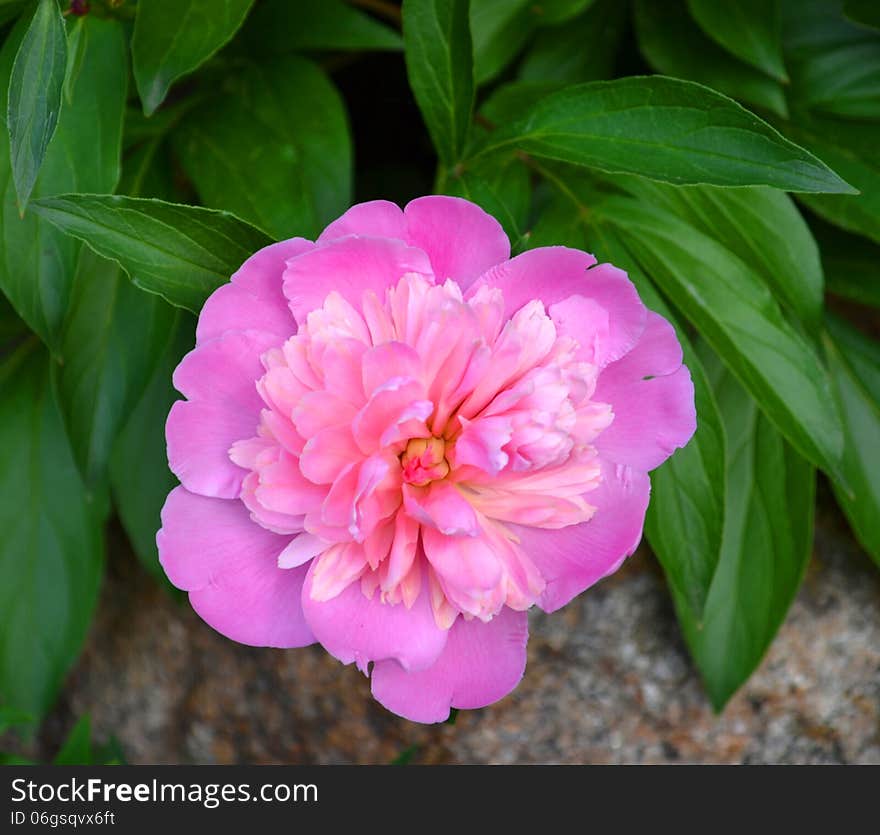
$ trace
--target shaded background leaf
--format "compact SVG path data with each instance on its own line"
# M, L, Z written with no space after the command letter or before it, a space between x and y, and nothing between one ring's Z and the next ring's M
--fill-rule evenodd
M832 376L839 396L844 423L846 443L842 465L849 489L833 485L836 498L862 545L880 566L880 481L876 475L880 470L880 346L840 318L829 315L826 348Z
M829 115L858 119L880 119L880 32L854 24L843 17L841 0L783 0L785 48L786 59L791 68L791 96L799 107Z
M100 485L105 478L113 444L122 424L141 395L167 340L175 315L174 310L162 299L139 289L129 281L116 262L100 257L87 247L82 247L57 368L59 395L75 457L86 482L91 488Z
M291 54L260 65L248 65L226 80L214 98L189 113L174 134L174 144L184 168L192 180L204 205L231 211L281 240L296 236L315 237L326 224L344 212L351 202L352 170L351 140L343 103L334 86L313 63Z
M705 35L690 17L684 0L667 0L661 4L647 0L637 0L635 7L635 21L640 49L650 64L658 71L668 75L695 80L726 94L784 117L788 111L784 90L779 80L739 60Z
M597 0L586 5L586 10L577 17L539 30L524 57L519 69L519 76L525 80L556 81L572 83L603 79L610 76L627 20L627 5L616 0Z
M132 45L134 75L145 114L151 115L163 101L173 82L196 69L231 39L243 22L254 0L138 0Z
M767 74L781 81L787 81L780 40L780 15L779 0L736 0L726 3L719 3L712 0L686 0L692 15L703 30L729 52Z
M0 544L0 700L7 705L39 716L50 707L84 640L96 604L103 566L103 548L100 529L76 468L52 387L48 355L32 340L0 365L0 464L0 491L6 498L0 505L0 522L5 532Z
M810 223L814 236L819 243L827 290L831 293L859 303L880 307L880 246L865 238L845 232L816 218L811 218Z
M296 4L288 0L267 0L256 5L247 19L242 31L242 43L253 56L281 55L292 51L315 50L402 50L403 44L401 36L394 30L341 0L297 0Z
M130 414L115 443L110 464L110 481L114 503L122 524L140 562L156 579L170 585L158 561L156 534L160 526L160 511L170 490L178 483L168 468L164 429L167 416L173 402L180 397L171 384L172 373L184 354L193 348L195 341L195 319L185 311L175 310L175 317L165 349L159 357L155 371ZM136 479L131 478L131 473L137 473Z

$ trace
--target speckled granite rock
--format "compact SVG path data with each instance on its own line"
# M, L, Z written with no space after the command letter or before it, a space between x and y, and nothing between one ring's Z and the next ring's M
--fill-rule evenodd
M763 666L720 716L713 715L683 647L661 577L648 554L639 554L620 572L553 616L533 616L527 675L517 692L489 710L461 713L454 726L421 727L392 716L369 698L367 680L352 667L344 668L317 648L294 651L259 650L235 645L210 630L189 609L155 586L129 558L116 558L88 647L31 751L49 757L76 716L90 712L98 739L115 734L131 763L190 762L219 763L387 763L415 745L412 762L512 763L687 762L880 763L880 577L831 510L820 514L815 557L805 583Z

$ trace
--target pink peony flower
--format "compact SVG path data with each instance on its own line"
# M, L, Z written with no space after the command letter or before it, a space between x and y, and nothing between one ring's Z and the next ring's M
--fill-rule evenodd
M259 646L296 647L318 642L339 660L370 674L373 694L388 710L420 722L442 721L451 709L484 707L512 691L525 671L528 608L558 609L622 563L640 541L650 487L648 474L695 432L693 389L674 330L663 318L645 309L624 272L581 251L560 247L533 249L510 260L509 242L497 221L466 200L435 196L414 200L403 210L383 200L354 206L312 242L297 237L262 249L208 299L199 318L196 347L175 370L174 385L188 399L174 403L166 427L170 467L182 482L167 498L157 539L163 568L206 622L233 640Z

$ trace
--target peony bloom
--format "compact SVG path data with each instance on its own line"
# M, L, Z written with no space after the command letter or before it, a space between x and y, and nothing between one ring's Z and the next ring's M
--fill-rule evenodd
M209 625L236 641L259 646L296 647L318 642L336 658L371 675L372 693L388 710L420 722L442 721L451 709L483 707L510 693L524 674L529 607L552 612L617 568L640 542L650 487L648 475L695 431L693 389L674 330L663 318L646 310L624 272L581 251L560 247L534 249L511 259L508 240L496 220L466 200L435 196L414 200L403 210L383 200L354 206L312 242L297 237L262 249L208 299L199 318L196 345L175 370L174 386L188 399L174 403L166 425L169 465L180 481L165 503L158 541L161 562L173 584L189 592L193 608Z

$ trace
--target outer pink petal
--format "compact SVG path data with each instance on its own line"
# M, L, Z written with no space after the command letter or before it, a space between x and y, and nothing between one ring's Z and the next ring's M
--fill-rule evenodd
M519 539L522 550L529 556L544 578L547 584L539 602L541 608L549 612L557 610L600 579L617 570L625 558L634 552L640 541L650 492L650 481L646 474L627 467L605 464L603 468L603 483L585 497L596 509L595 515L587 522L553 530L509 524L509 528Z
M308 313L322 306L330 291L336 291L359 310L363 293L372 290L381 300L386 289L395 284L406 274L415 273L433 281L430 262L426 254L397 240L369 237L350 236L336 240L290 260L284 275L283 289L297 322L304 322Z
M595 334L590 320L583 322L571 316L570 304L563 308L565 316L553 317L552 306L577 295L596 301L608 313L608 321L595 323L603 330L608 327L607 337L594 361L600 366L624 356L635 344L644 328L646 311L626 273L608 264L596 265L596 259L589 253L564 247L545 247L531 250L489 270L476 281L468 295L472 296L480 286L497 287L503 291L506 317L510 316L531 300L540 299L557 325L558 333L572 337L583 344L592 344Z
M259 423L263 403L257 391L255 382L264 371L259 357L273 342L273 335L260 332L244 332L228 331L221 337L201 344L184 358L174 372L174 386L191 400L175 402L165 423L169 468L191 492L222 498L237 498L246 471L233 463L228 456L234 442L254 436Z
M426 587L422 590L410 610L402 603L396 605L382 604L378 592L369 599L362 593L360 582L354 582L336 597L321 603L310 598L314 561L303 586L302 604L306 619L315 635L325 649L345 664L355 662L360 669L365 671L370 661L394 659L407 669L418 670L427 668L437 659L446 644L448 632L436 626Z
M197 344L219 336L228 330L244 330L253 329L267 331L277 335L279 343L294 333L297 326L291 315L282 291L282 279L287 260L314 247L313 243L301 238L295 238L265 247L250 257L232 277L230 284L223 285L209 297L200 314L196 333Z
M405 224L403 212L395 203L383 200L376 200L354 205L339 218L328 225L316 241L319 245L333 240L351 235L360 235L405 240Z
M630 466L643 471L650 471L667 459L674 451L687 443L697 428L693 386L688 369L682 365L682 350L672 326L658 314L649 312L645 331L638 343L625 357L604 369L599 378L594 400L611 403L614 414L613 422L597 439L596 446L603 459Z
M173 373L173 386L190 400L202 400L227 403L231 406L256 409L254 429L259 421L259 411L265 405L257 390L256 383L266 372L260 357L269 349L277 344L275 337L269 333L251 330L246 332L230 331L217 338L201 344L185 355Z
M406 221L407 241L428 254L438 284L451 277L464 290L489 268L510 258L510 243L498 221L475 204L463 199L449 196L427 196L411 201L404 210Z
M241 286L260 298L270 299L280 303L285 303L282 291L283 275L287 261L315 248L315 244L307 239L297 237L268 246L251 256L231 278L232 282Z
M416 672L408 672L395 661L383 661L375 665L372 675L372 691L375 698L392 712L410 720L427 723L440 722L448 718L451 707L466 709L480 708L495 702L513 690L521 679L525 668L528 625L526 613L505 608L488 624L473 618L469 622L460 617L451 628L446 648L431 668Z
M160 560L171 582L189 593L193 608L213 628L235 641L256 646L295 647L308 645L315 640L304 618L300 598L307 567L285 570L277 567L278 555L292 539L268 532L251 521L241 502L197 496L178 486L169 494L162 512L162 528L156 536Z

